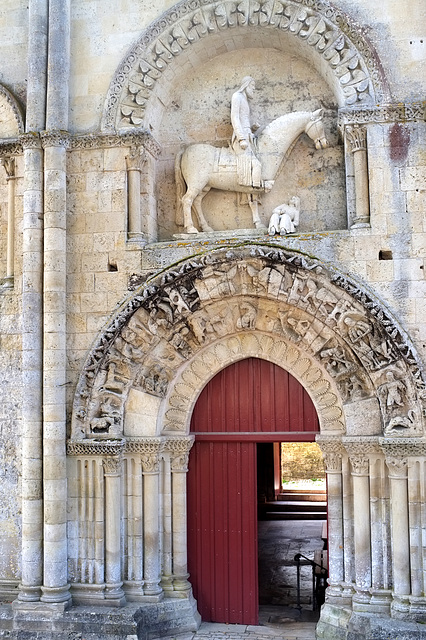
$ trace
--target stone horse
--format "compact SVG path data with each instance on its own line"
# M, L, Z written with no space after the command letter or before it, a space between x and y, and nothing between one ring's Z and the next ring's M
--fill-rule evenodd
M231 149L214 147L208 144L196 143L185 148L177 155L175 163L175 175L177 190L177 210L176 221L179 226L184 226L185 233L199 233L192 219L192 207L196 214L202 231L212 231L205 218L201 206L202 200L211 188L248 194L248 202L252 212L254 227L264 228L259 216L257 194L271 190L285 155L294 145L298 137L304 132L314 141L316 149L323 149L328 146L322 120L322 108L312 112L295 112L284 115L274 120L263 129L256 139L257 155L262 165L262 187L241 186L238 181L236 156Z

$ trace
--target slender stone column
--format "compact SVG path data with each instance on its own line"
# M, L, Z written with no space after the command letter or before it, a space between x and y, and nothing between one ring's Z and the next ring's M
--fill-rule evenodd
M70 600L69 586L67 582L67 547L66 514L67 492L66 457L66 254L66 159L69 98L70 32L70 0L48 0L48 42L46 112L46 131L42 136L44 151L44 259L43 386L43 476L44 506L44 579L42 601L66 607Z
M105 579L106 585L105 594L105 598L111 606L122 606L125 602L124 593L122 589L121 554L121 542L120 538L121 522L121 493L120 489L121 467L121 458L113 456L104 458L103 464L104 466L105 490Z
M173 590L172 571L173 573L172 552L172 489L171 464L170 455L166 451L163 455L163 511L162 515L163 527L163 539L162 554L163 558L161 584L166 595L170 595Z
M6 264L6 276L3 282L3 286L6 288L13 288L14 284L14 244L15 210L15 170L16 170L14 157L7 157L0 160L5 170L8 184L8 206L7 229L7 241Z
M394 457L387 457L386 462L389 472L391 499L391 515L392 549L393 581L394 605L400 611L408 611L408 597L411 591L410 578L410 557L409 534L408 505L407 460Z
M27 90L26 131L39 131L45 129L46 101L47 71L48 9L49 0L29 0L28 6L29 14L28 19L29 23L28 42L28 67Z
M352 225L352 228L370 226L369 190L368 175L367 152L367 135L366 128L358 125L354 125L346 127L346 134L353 155L355 184L355 219Z
M173 553L173 586L175 591L182 592L186 592L190 590L191 586L188 580L189 576L187 568L187 511L186 488L189 452L193 443L194 439L187 439L174 442L174 450L171 459L172 481L172 503L173 539L172 543Z
M31 602L39 600L43 578L43 504L42 471L43 361L43 300L42 296L43 288L43 152L39 135L31 133L20 136L24 152L23 238L22 315L23 330L22 337L22 379L25 390L22 399L22 576L18 601Z
M383 613L388 615L390 611L391 597L391 592L388 588L387 579L385 575L384 548L389 543L388 530L388 525L389 521L385 501L385 490L384 455L379 455L381 457L371 458L370 463L370 498L371 520L371 547L372 551L371 558L372 572L371 605L374 606L374 611Z
M144 151L138 147L132 147L129 154L126 159L128 186L128 240L143 240L142 230L141 207L141 170L144 159Z
M330 447L323 443L319 443L324 452L324 457L326 465L327 483L328 517L329 537L328 535L329 586L327 593L327 598L341 595L341 584L344 580L344 558L343 553L344 545L342 489L342 454L339 450L338 446Z
M369 459L360 455L350 458L352 469L354 501L354 531L355 553L355 565L356 593L353 599L354 603L363 604L368 604L370 600L371 576L371 545L370 522L369 485Z
M44 424L43 431L44 503L44 581L42 601L54 603L67 602L70 598L67 576L67 550L66 515L67 493L66 458L66 189L66 156L67 136L59 132L44 133L42 137L45 152L44 197L44 296L43 395Z
M159 458L160 442L147 443L149 451L141 456L144 488L143 490L144 502L144 593L147 599L154 601L162 600L163 592L160 583L160 557L159 548L160 544L159 529L159 468L160 462Z

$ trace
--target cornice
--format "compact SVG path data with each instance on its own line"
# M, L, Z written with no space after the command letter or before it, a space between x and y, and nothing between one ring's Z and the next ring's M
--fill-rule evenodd
M420 101L411 103L389 103L365 107L341 108L338 113L338 127L341 129L349 125L362 124L371 124L375 123L384 124L425 121L426 117L426 101Z

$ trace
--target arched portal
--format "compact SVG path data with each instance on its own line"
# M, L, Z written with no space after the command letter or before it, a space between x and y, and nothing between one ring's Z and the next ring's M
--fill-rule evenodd
M416 498L407 489L422 476L420 467L410 463L407 476L407 459L414 461L424 447L424 383L413 345L383 304L372 293L332 267L301 254L265 244L247 243L196 255L157 274L129 296L108 323L86 360L75 394L71 439L68 445L70 531L69 566L72 594L77 602L116 605L128 601L165 603L174 613L181 607L190 629L195 625L195 604L187 574L186 509L186 480L188 457L194 437L189 431L192 411L204 387L223 368L250 357L264 359L288 370L305 388L317 411L320 427L318 441L326 459L328 479L329 562L330 580L320 624L326 625L325 615L343 607L389 614L391 607L414 615L418 600L409 601L410 553L417 563L422 563L420 547L410 544L409 517L416 517ZM98 534L86 527L85 504L94 510L100 505ZM420 580L412 587L414 598L422 597ZM382 556L384 546L392 551L392 563ZM407 517L399 518L401 500ZM391 401L397 388L402 399Z
M202 391L192 414L191 431L196 437L190 456L188 482L188 570L202 620L229 623L258 624L257 473L257 443L272 443L284 440L302 441L313 440L319 431L318 418L312 401L300 383L284 369L270 362L256 358L247 358L227 367L217 374Z

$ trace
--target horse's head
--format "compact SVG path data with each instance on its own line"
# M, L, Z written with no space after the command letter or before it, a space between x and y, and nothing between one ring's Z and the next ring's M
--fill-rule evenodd
M316 149L323 149L329 145L325 136L324 126L322 120L322 116L323 110L319 109L313 112L312 112L310 120L305 128L305 133L314 141Z

